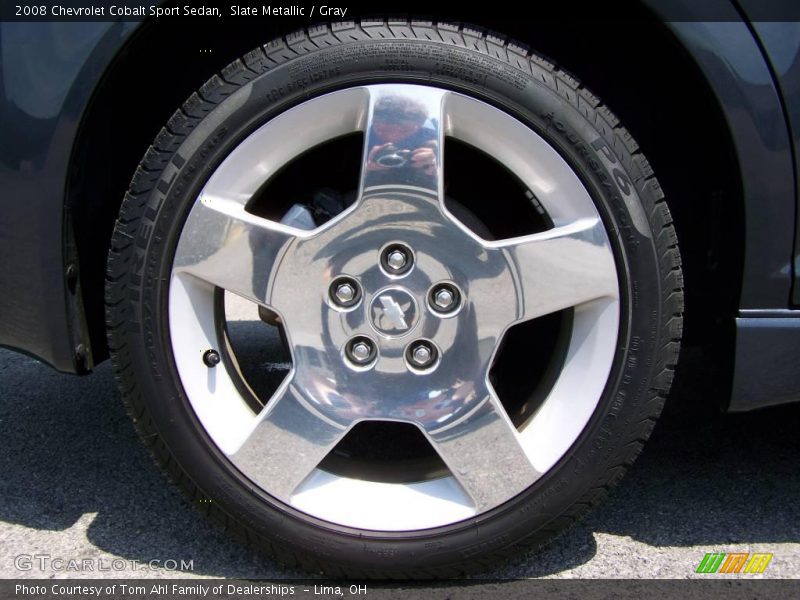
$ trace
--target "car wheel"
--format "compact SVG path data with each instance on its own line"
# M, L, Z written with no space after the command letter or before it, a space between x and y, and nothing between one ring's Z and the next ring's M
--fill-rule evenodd
M547 540L599 500L637 456L662 407L677 358L682 322L682 278L676 236L658 182L633 139L604 105L570 76L516 44L481 31L448 24L368 21L316 27L260 47L214 76L173 115L139 165L121 208L109 255L107 293L109 343L123 396L143 438L172 479L213 517L286 563L334 575L420 577L458 575ZM235 313L243 306L259 317L244 334Z

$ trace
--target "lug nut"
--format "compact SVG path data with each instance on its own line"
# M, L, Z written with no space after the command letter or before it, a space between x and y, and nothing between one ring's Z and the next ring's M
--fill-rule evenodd
M348 277L339 277L332 282L329 292L331 300L340 307L347 308L355 306L360 301L361 293L358 283L353 279Z
M214 368L220 363L221 359L219 354L216 350L210 349L205 352L204 353L202 358L205 365L209 368Z
M363 342L359 342L354 345L352 351L352 355L354 359L358 362L364 362L368 360L370 355L370 348L367 344Z
M362 336L357 336L349 341L345 348L345 352L350 361L361 366L365 365L373 361L377 355L377 351L375 346L369 338Z
M413 359L415 363L419 365L423 365L427 364L430 360L432 355L430 349L424 346L418 346L413 352Z
M345 303L352 301L355 296L355 290L351 285L347 283L343 283L338 286L335 292L335 296L340 302Z
M435 304L440 308L444 310L449 309L452 305L454 301L454 295L450 291L446 289L442 289L436 293L435 298Z
M423 369L431 366L436 362L437 356L437 352L433 344L425 340L419 340L410 344L407 348L406 353L406 357L410 365L416 368Z
M413 256L411 250L407 247L401 244L391 244L382 251L381 256L381 263L384 271L391 275L402 275L410 271L413 264Z
M428 300L432 310L438 313L453 313L459 306L461 296L459 291L453 284L447 283L440 283L432 288L428 296Z
M387 260L387 264L394 270L400 270L406 265L407 261L405 254L399 250L394 250L388 255Z

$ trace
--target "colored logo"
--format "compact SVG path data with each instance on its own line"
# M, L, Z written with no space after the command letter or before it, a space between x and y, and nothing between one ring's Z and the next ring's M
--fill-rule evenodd
M758 573L763 573L773 558L773 553L706 553L704 557L696 569L696 573L749 573L753 574Z

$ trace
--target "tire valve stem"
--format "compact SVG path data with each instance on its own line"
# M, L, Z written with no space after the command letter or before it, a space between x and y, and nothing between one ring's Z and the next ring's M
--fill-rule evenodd
M219 354L216 350L210 349L205 351L203 355L203 361L205 365L209 368L214 368L220 363L221 359Z

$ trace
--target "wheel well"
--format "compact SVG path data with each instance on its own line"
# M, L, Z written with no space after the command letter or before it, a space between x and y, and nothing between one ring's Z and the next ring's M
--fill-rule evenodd
M693 61L666 27L644 10L632 16L629 6L624 10L610 8L607 22L574 21L565 13L562 27L549 22L495 21L477 18L471 21L525 43L573 74L607 103L636 139L658 175L672 211L684 261L686 295L685 344L702 347L707 357L714 356L723 398L731 377L733 321L740 294L744 232L743 194L733 144L716 99ZM299 21L257 20L252 24L197 25L188 31L171 21L149 22L139 27L108 70L87 109L73 155L67 198L75 229L87 318L96 363L106 357L103 293L106 251L122 198L133 173L150 142L178 106L210 76L257 45L302 26Z

